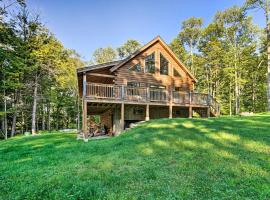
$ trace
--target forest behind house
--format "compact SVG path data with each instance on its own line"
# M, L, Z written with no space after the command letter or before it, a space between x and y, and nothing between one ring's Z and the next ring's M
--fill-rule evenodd
M78 53L74 50L66 48L46 26L40 15L29 9L25 0L0 0L0 97L1 101L0 108L0 138L4 139L29 132L34 135L40 131L48 131L69 128L80 128L80 111L81 101L78 97L78 92L76 76L76 69L86 65L102 63L115 60L122 59L139 49L142 45L139 41L132 39L127 40L124 44L117 48L109 46L96 49L90 61L84 61ZM267 95L270 88L270 69L267 65L267 48L269 44L269 7L268 0L247 0L242 7L234 6L222 11L217 11L212 20L209 24L205 24L203 18L191 17L180 23L175 29L180 31L169 44L170 48L198 79L195 91L208 93L215 97L221 104L221 115L237 115L243 112L264 112L269 110L270 99ZM265 14L266 25L264 29L253 23L251 14L253 9L258 9Z

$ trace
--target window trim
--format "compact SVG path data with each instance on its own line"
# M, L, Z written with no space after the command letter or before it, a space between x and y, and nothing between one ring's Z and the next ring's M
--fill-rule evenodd
M139 72L143 72L142 65L140 63L136 63L138 64L132 65L131 68L130 66L128 70L130 71ZM134 68L136 66L139 65L140 67L140 71L132 70L132 68Z
M169 76L170 75L169 71L170 71L169 67L170 69L170 63L168 59L160 52L159 63L160 66L159 67L160 76L161 75ZM161 73L161 57L163 57L167 62L167 74L165 74Z
M182 76L178 71L178 69L177 71L175 67L173 67L173 77L180 78L182 78ZM180 76L175 76L175 70L179 75Z
M155 74L156 72L156 60L155 62L156 57L155 52L150 53L152 54L147 55L144 59L144 73ZM150 55L154 55L153 61L154 67L154 72L150 72L146 70L148 69L146 66L146 61L147 57L152 56Z

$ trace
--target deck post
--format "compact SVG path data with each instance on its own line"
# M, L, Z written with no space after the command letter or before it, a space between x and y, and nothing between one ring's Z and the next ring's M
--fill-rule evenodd
M207 101L207 106L208 104L207 111L207 118L211 117L210 116L210 110L211 112L210 108L211 104L210 98L210 94L208 92Z
M124 129L124 103L121 103L121 116L120 123L121 131L125 130Z
M85 140L87 136L87 102L83 97L82 104L83 104L82 107L83 108L82 111L83 109L82 116L82 120L83 126L82 124L83 132L83 136Z
M170 102L169 109L169 118L172 119L172 104Z
M172 116L172 109L173 95L173 91L171 86L170 91L169 96L170 94L169 103L169 117L171 120Z
M86 73L83 73L83 90L82 105L82 126L83 138L85 139L87 135L87 103L85 99L86 97Z
M208 106L207 109L207 118L211 117L210 116L210 106Z
M192 118L193 115L192 110L192 106L189 106L189 118Z
M83 98L87 97L86 96L86 84L87 82L86 77L86 73L83 73Z
M150 102L151 98L150 100L150 91L148 86L146 89L146 101L149 102Z
M121 99L124 100L125 96L125 88L123 84L121 87Z
M149 104L146 104L146 112L145 121L149 121L150 117L149 119Z

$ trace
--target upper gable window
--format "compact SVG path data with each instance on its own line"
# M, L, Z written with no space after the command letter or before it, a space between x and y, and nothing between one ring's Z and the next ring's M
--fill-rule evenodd
M155 53L153 53L145 58L145 72L150 73L155 73Z
M142 68L140 64L137 64L129 68L130 71L141 72L142 70Z
M173 73L174 77L181 77L180 73L174 68Z
M160 74L164 75L168 75L169 69L169 63L167 59L161 54L160 55Z

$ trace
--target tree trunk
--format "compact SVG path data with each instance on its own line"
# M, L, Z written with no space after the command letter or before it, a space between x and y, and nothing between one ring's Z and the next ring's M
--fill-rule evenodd
M268 111L270 111L270 30L269 13L269 0L266 0L265 3L265 9L266 25L267 42L267 70L268 68L267 73L267 97L268 107Z
M51 129L51 122L50 124L51 120L51 113L50 102L48 102L47 107L47 112L48 116L47 123L47 130L50 131Z
M59 130L59 120L60 122L59 113L60 111L57 105L56 114L56 130Z
M42 105L42 129L44 132L45 128L45 115L46 113L44 103Z
M36 118L37 102L37 86L38 88L37 79L37 73L35 76L34 91L33 98L33 102L32 117L32 134L35 135L36 133Z
M230 80L229 87L229 111L230 117L232 114L232 100L231 87L231 82Z
M25 120L25 119L23 111L21 113L22 120L21 127L21 134L25 133L24 132Z
M17 90L15 90L14 97L14 105L13 103L14 110L12 122L11 136L12 138L15 134L16 130L17 114L17 102L18 94Z
M238 71L237 62L237 48L236 41L235 39L235 44L234 48L235 46L234 52L235 50L234 55L234 69L235 75L234 73L235 77L234 77L235 79L235 114L238 115L240 111L240 104L239 89Z
M193 47L192 42L194 41L191 41L190 45L190 49L191 63L191 71L194 76L196 76L193 62L194 61L193 54Z
M255 85L256 81L255 83L256 79L255 76L252 72L252 112L255 112L256 108L255 110L255 96L256 94Z
M15 134L16 130L17 114L17 110L15 110L13 115L12 124L11 136L12 138Z

